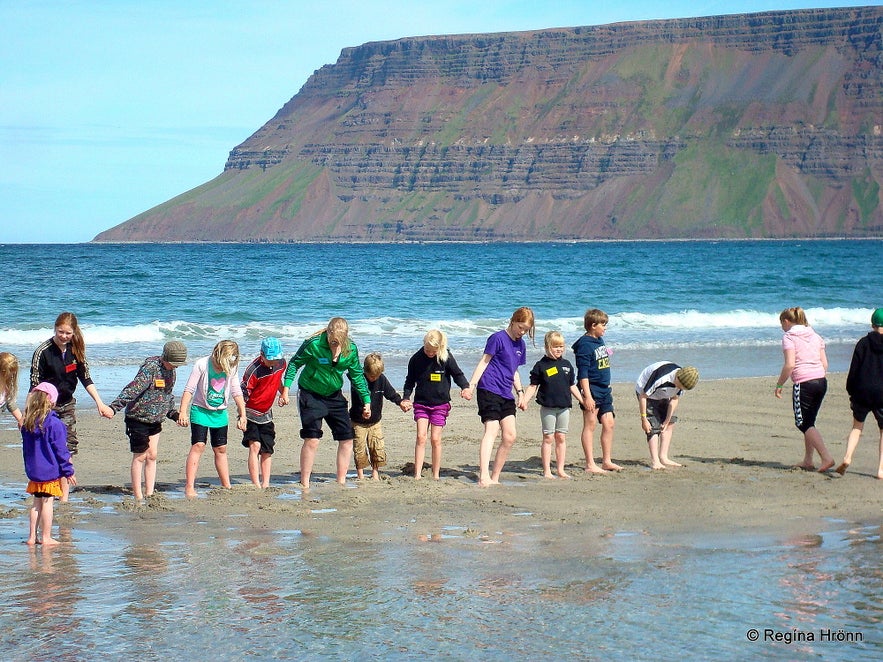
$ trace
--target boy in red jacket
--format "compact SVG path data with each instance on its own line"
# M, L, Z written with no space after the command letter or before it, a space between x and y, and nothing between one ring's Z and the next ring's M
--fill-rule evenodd
M243 434L242 445L249 449L248 462L248 470L252 483L259 488L268 488L270 479L272 458L275 442L275 429L272 412L272 407L282 388L281 384L286 366L280 341L273 337L267 337L262 341L260 354L244 371L241 383L246 409L247 427Z

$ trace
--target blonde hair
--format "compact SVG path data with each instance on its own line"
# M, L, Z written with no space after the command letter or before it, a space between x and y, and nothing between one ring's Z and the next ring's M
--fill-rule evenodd
M551 358L551 351L553 347L560 346L565 346L565 340L562 334L558 331L553 330L546 333L544 337L544 346L546 355Z
M222 340L215 345L211 355L211 360L215 368L229 376L235 373L239 360L239 348L237 342L230 340Z
M365 356L363 370L366 378L372 381L376 379L384 372L385 366L381 354L376 352L372 352Z
M797 325L809 326L805 312L801 307L785 308L780 314L779 318L780 322L788 321Z
M63 312L58 315L53 328L57 329L60 325L65 324L71 327L73 334L70 343L72 352L75 358L81 363L85 363L85 342L76 317L74 313L70 312Z
M609 316L602 310L596 308L587 310L584 316L584 327L586 331L590 331L595 324L606 324L609 320Z
M436 359L439 364L445 363L448 359L448 344L446 334L440 330L433 329L425 334L423 341L424 345L428 345L436 350Z
M514 311L509 324L511 326L517 323L525 323L529 325L529 328L527 334L533 343L535 344L535 319L534 314L531 308L524 306Z
M33 433L42 430L43 424L52 409L52 404L48 394L40 390L30 391L27 397L23 414L22 427L23 428Z
M349 329L347 320L341 317L332 317L325 330L329 345L334 341L338 343L341 349L341 356L349 356L351 349L351 342L349 336Z
M0 395L3 395L8 402L16 397L18 388L18 378L19 364L17 358L12 354L8 352L0 352Z

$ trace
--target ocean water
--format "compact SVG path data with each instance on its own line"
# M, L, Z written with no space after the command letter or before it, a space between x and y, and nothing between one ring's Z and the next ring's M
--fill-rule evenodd
M59 536L67 543L49 550L21 545L21 522L0 519L0 659L23 661L51 657L67 660L113 659L170 660L202 657L221 660L320 659L359 660L447 659L452 660L570 659L589 660L879 660L883 651L879 528L831 522L828 531L786 539L764 536L667 539L629 530L596 540L548 538L539 522L520 530L468 537L457 522L425 539L389 530L386 540L346 544L299 529L253 530L239 526L221 530L176 514L136 520L124 536L90 528L93 506L73 531L62 526ZM101 517L123 517L110 508Z
M678 539L625 530L603 537L554 538L527 512L522 530L465 535L469 522L456 522L416 539L412 532L389 530L382 541L347 544L300 529L251 530L246 522L198 522L176 512L141 518L117 508L120 496L109 494L101 506L72 499L77 524L58 533L68 543L54 550L30 549L20 543L26 526L22 481L0 489L0 659L182 658L203 655L224 659L508 659L531 656L599 660L718 659L783 659L878 660L883 654L883 613L879 523L828 522L824 529L793 539L757 534ZM631 382L646 363L663 358L696 365L705 379L777 374L781 364L779 311L800 304L827 342L832 371L846 370L853 343L867 332L871 310L883 304L883 241L767 241L763 242L663 242L491 245L0 245L0 270L7 287L0 327L0 349L17 354L26 368L35 345L50 336L57 312L72 309L80 318L96 383L107 401L132 377L139 363L170 339L183 339L195 359L224 337L238 340L245 358L256 354L263 335L281 337L288 354L332 316L346 316L361 353L382 351L393 383L401 387L406 362L430 327L444 329L463 370L471 370L489 333L504 327L513 309L529 304L537 315L537 343L527 365L540 356L544 331L560 329L570 343L581 335L584 309L598 306L612 316L606 339L613 350L613 379ZM131 518L131 527L102 526L103 518Z
M505 327L514 308L531 305L537 318L536 347L529 348L528 367L542 355L542 335L548 330L562 330L569 345L583 332L582 317L587 308L600 307L612 317L604 340L613 348L613 380L632 382L646 364L663 359L697 366L704 378L776 375L781 365L779 311L794 304L806 308L811 323L826 340L832 372L846 370L854 342L868 331L872 309L883 305L883 241L837 241L613 242L558 244L267 245L263 244L149 245L0 245L0 276L7 285L0 331L0 347L28 363L34 347L51 335L53 321L61 310L75 311L83 328L95 380L105 400L113 397L132 376L143 358L157 353L169 338L185 341L192 357L207 355L216 341L230 337L238 342L245 359L257 355L261 337L274 334L283 341L287 356L334 315L347 318L360 352L381 351L393 384L402 386L407 361L430 328L447 332L452 352L467 373L474 366L490 333Z

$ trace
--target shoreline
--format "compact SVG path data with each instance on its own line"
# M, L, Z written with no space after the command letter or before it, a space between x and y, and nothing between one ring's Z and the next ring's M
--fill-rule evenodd
M685 467L652 471L630 384L613 385L617 422L612 455L625 471L598 476L586 475L580 442L581 416L572 414L567 449L569 480L543 479L540 458L539 409L535 402L517 416L518 437L504 469L501 486L480 489L475 482L481 426L474 403L454 398L452 412L443 434L442 480L433 482L427 469L419 482L403 474L402 467L413 462L414 424L412 417L385 402L383 421L389 462L380 481L349 482L345 488L334 484L334 457L337 447L326 430L317 454L312 489L303 494L298 484L299 423L296 407L276 408L277 442L270 489L261 492L250 485L240 434L231 428L228 450L233 489L219 490L210 452L202 457L197 480L198 499L183 500L184 461L189 447L189 430L165 424L159 446L157 495L142 506L135 504L129 486L130 454L120 413L112 420L100 419L92 406L79 411L80 453L73 458L79 483L68 504L56 504L56 522L76 529L77 524L107 528L125 536L132 527L151 529L158 540L171 534L169 527L181 517L223 531L232 526L259 531L297 529L342 540L434 537L452 528L476 538L508 530L561 541L563 537L596 538L629 531L661 536L697 536L816 533L838 522L853 525L880 525L883 482L876 479L877 429L870 418L853 462L844 477L795 469L803 454L802 436L794 427L789 399L776 400L766 378L705 380L682 397L671 456ZM18 519L22 540L27 535L27 500L18 431L0 429L0 484L14 496L3 503L4 517ZM817 426L838 464L842 457L851 420L842 374L832 374ZM601 448L596 434L594 449L597 458Z

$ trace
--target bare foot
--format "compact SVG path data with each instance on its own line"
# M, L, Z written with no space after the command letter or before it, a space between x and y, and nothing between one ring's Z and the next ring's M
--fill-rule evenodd
M305 492L309 491L310 488L309 483L303 484L305 483L301 482L299 483L303 491Z
M590 465L585 468L585 473L598 474L603 474L608 472L594 463Z
M42 541L43 547L52 546L60 545L60 541L52 538L44 536Z
M612 462L602 463L602 468L607 471L622 471L623 467L620 466Z
M805 471L815 471L815 466L811 464L809 465L803 464L799 464L794 468L798 468L801 469Z
M662 462L666 467L682 467L683 465L679 463L672 461L669 459L663 459Z
M835 469L836 473L841 474L839 475L844 475L850 463L845 461L844 461Z
M489 475L485 477L480 477L478 482L478 486L484 488L488 487L492 485L499 485L499 480L493 480Z
M194 499L198 497L196 490L191 488L187 488L186 490L185 488L185 498L190 499Z
M661 463L657 464L651 464L651 469L654 470L662 470L667 469L665 465Z
M829 460L830 461L823 462L818 471L820 473L825 473L829 471L833 468L835 463L833 459Z
M558 478L563 479L570 479L571 477L570 475L563 471L562 471L558 473Z
M550 472L552 471L547 471L543 473L543 478L548 479L554 479L555 477L556 476Z
M38 541L36 539L32 539L30 538L23 542L29 546L34 546L36 545Z

